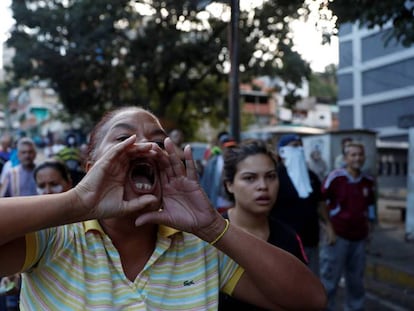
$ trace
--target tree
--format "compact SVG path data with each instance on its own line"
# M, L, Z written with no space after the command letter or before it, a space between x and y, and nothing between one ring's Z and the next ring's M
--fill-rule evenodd
M48 79L60 96L69 113L75 116L79 113L93 123L103 111L115 106L129 104L140 105L151 109L161 118L169 117L180 121L182 126L206 115L216 120L222 120L226 113L226 89L228 56L228 22L222 17L230 11L227 4L215 4L222 10L222 14L215 15L206 11L201 12L193 0L140 1L120 0L50 0L13 0L12 9L16 23L8 41L9 45L17 49L13 61L15 80L33 78ZM259 7L240 13L240 58L241 80L263 74L279 77L286 82L301 85L303 77L309 78L310 66L293 50L289 24L290 20L308 12L300 0L269 0Z
M325 4L337 17L337 26L347 22L359 22L363 25L372 28L376 26L383 27L391 22L394 27L386 33L385 42L389 42L392 38L408 47L412 45L414 41L414 5L413 1L407 0L336 0L332 1L326 1Z
M336 66L332 64L326 67L324 72L320 73L312 73L311 77L309 81L309 95L312 97L316 97L318 102L326 103L331 104L335 104L337 99L337 87L336 70Z

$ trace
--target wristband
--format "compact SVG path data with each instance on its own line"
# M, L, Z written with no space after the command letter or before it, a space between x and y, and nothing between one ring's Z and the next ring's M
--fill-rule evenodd
M225 220L226 223L224 228L222 232L211 242L210 243L211 245L215 245L223 236L227 231L229 227L229 221L230 220L226 219Z

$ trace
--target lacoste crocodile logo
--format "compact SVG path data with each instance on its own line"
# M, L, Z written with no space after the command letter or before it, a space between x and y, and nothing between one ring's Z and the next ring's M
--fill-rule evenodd
M184 286L190 286L195 284L193 280L185 280L183 283Z

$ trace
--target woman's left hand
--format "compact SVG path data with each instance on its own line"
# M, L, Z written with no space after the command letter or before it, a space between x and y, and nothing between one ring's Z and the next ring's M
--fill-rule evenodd
M216 220L221 218L221 215L214 209L205 193L199 184L197 170L192 155L190 146L186 146L184 150L185 165L178 155L171 140L166 138L165 143L166 155L162 160L160 164L161 170L161 183L163 196L162 198L163 202L161 211L144 213L137 218L136 225L140 225L146 223L157 223L162 224L184 231L193 233L197 235L202 235L212 227L214 227Z

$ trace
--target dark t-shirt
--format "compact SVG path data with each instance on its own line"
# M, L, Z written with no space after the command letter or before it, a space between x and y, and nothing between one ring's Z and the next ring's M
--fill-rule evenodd
M308 169L311 186L313 191L307 198L300 198L288 174L285 166L282 164L278 167L279 187L277 200L274 207L271 212L272 216L277 219L293 228L300 236L304 246L313 247L317 246L319 242L319 221L318 206L321 199L321 183L316 174L309 170Z
M295 256L307 265L307 259L303 249L302 243L300 237L288 226L273 218L269 218L270 232L269 237L267 242L276 246L290 253ZM228 310L246 310L253 311L266 310L234 298L230 296L220 292L219 301L219 311ZM228 219L228 214L226 213L222 216Z

